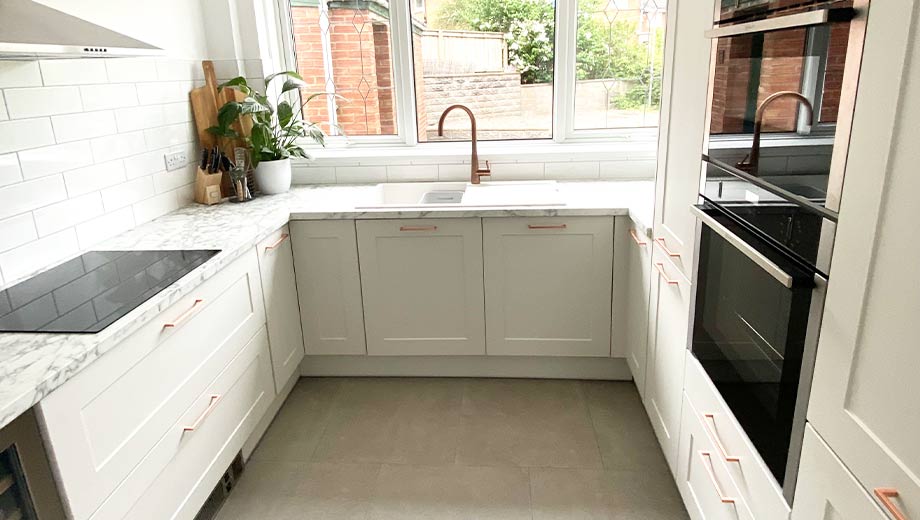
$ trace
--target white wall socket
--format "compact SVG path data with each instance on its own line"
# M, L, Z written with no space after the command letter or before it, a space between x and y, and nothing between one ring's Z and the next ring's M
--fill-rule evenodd
M165 155L166 167L168 171L172 171L181 168L188 164L188 159L186 151L179 151L171 153L166 153Z

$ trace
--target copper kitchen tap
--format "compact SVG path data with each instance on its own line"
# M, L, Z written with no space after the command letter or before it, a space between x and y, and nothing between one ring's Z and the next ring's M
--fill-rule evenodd
M797 92L791 91L781 91L768 96L758 107L755 114L755 118L752 147L751 151L747 157L735 165L740 169L756 175L758 173L763 116L766 109L770 104L779 99L786 97L793 97L804 106L807 111L809 121L813 120L813 107L810 101L803 95Z
M471 178L470 183L478 185L481 181L481 177L490 176L491 172L488 160L484 169L480 168L477 147L477 128L475 116L469 108L463 105L457 104L449 107L444 111L440 117L438 125L438 135L443 137L443 128L446 116L454 109L460 109L467 113L471 121L471 143L472 147L471 158Z

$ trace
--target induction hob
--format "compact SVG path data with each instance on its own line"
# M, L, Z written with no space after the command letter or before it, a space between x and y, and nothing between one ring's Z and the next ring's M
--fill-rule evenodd
M165 250L161 251L95 251L86 253L0 292L0 332L95 333L99 332L199 266L219 252L215 250Z

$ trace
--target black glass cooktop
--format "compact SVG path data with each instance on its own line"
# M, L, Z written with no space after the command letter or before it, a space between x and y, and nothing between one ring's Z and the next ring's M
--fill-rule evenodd
M95 251L84 254L0 292L0 332L97 333L220 252L215 250L167 251Z

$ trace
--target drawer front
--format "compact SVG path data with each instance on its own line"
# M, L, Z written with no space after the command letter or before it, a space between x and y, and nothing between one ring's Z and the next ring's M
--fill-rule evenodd
M230 265L163 313L42 401L39 406L60 476L62 490L75 519L87 518L143 458L195 399L240 351L265 320L257 260L253 252Z
M257 246L266 314L275 383L277 392L281 390L299 368L300 362L305 355L297 290L294 273L293 254L288 226L284 226L268 237Z
M781 488L720 396L700 364L691 354L686 365L685 391L697 408L697 420L703 423L716 446L715 454L728 468L729 474L738 487L740 493L758 520L772 520L789 518L790 509L783 496Z
M126 514L122 516L123 509L112 504L111 515L105 506L93 520L122 518L140 520L193 519L224 472L268 409L274 396L267 332L262 328L224 372L201 394L156 446L123 487L132 488L125 498L137 499Z
M754 518L730 477L727 469L718 454L716 445L706 432L690 399L684 393L683 398L678 465L676 476L678 486L690 516L695 520L750 520Z

